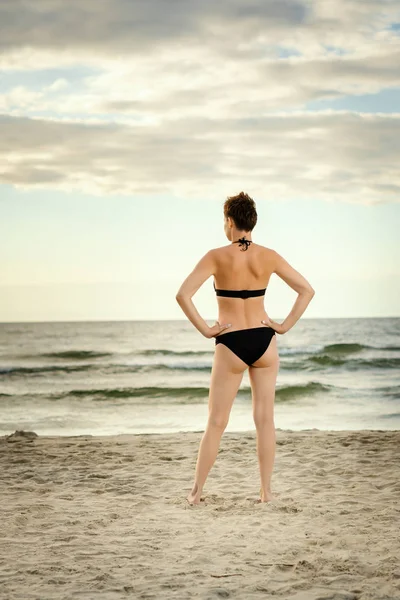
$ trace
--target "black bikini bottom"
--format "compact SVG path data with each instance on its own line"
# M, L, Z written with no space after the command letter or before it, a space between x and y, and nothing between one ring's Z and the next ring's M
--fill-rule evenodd
M221 343L225 345L249 366L260 358L267 349L275 332L273 328L266 326L252 328L242 329L221 334L215 337L215 345Z

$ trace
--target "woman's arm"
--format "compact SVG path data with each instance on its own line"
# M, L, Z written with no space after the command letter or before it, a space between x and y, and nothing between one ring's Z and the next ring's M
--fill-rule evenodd
M210 338L231 325L222 326L218 324L211 327L206 323L197 310L191 299L192 297L200 287L215 271L215 262L213 249L204 255L187 278L183 282L176 295L176 299L185 314L191 322L205 337Z
M296 270L280 255L276 252L272 250L274 261L274 272L293 289L299 294L290 312L284 321L280 324L276 323L278 333L284 333L290 330L301 317L314 295L315 291L307 280Z

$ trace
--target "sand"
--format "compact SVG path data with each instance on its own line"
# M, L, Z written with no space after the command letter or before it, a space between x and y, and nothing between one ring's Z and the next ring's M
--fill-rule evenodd
M0 437L1 484L0 597L8 600L47 599L160 599L219 598L307 600L400 599L400 468L400 431L353 431L333 432L314 430L293 431L277 429L277 446L272 488L278 499L276 503L256 503L260 490L254 431L238 433L224 432L217 460L207 480L201 505L191 507L185 498L192 485L198 446L203 432L143 435L54 437L16 434Z

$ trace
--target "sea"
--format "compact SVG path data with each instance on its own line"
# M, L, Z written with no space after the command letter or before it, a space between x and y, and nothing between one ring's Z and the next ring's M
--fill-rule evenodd
M0 323L0 435L7 435L17 430L33 431L42 436L139 434L204 431L208 414L208 395L215 340L203 337L188 320L147 321ZM395 430L400 428L400 318L303 318L286 334L277 336L280 363L275 396L275 428L296 430ZM246 370L234 402L226 431L254 431L249 376Z

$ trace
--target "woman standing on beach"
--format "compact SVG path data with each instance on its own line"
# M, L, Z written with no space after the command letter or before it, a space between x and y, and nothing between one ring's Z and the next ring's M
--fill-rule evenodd
M242 191L238 196L228 197L224 204L224 230L230 244L210 250L205 254L182 284L176 295L176 299L185 314L194 326L207 338L215 337L215 351L210 381L208 422L199 447L193 488L186 498L189 504L199 504L204 484L217 456L222 435L228 423L231 409L245 371L248 367L252 394L253 415L257 438L257 453L261 479L260 502L266 502L274 499L271 490L271 479L275 457L274 399L279 363L276 334L284 334L292 328L304 312L315 293L308 281L281 256L276 251L253 242L251 235L257 221L255 201ZM281 324L269 319L264 307L264 295L272 272L276 274L299 294L290 313ZM218 303L218 320L211 328L199 314L191 299L198 289L210 276L214 276L214 286Z

